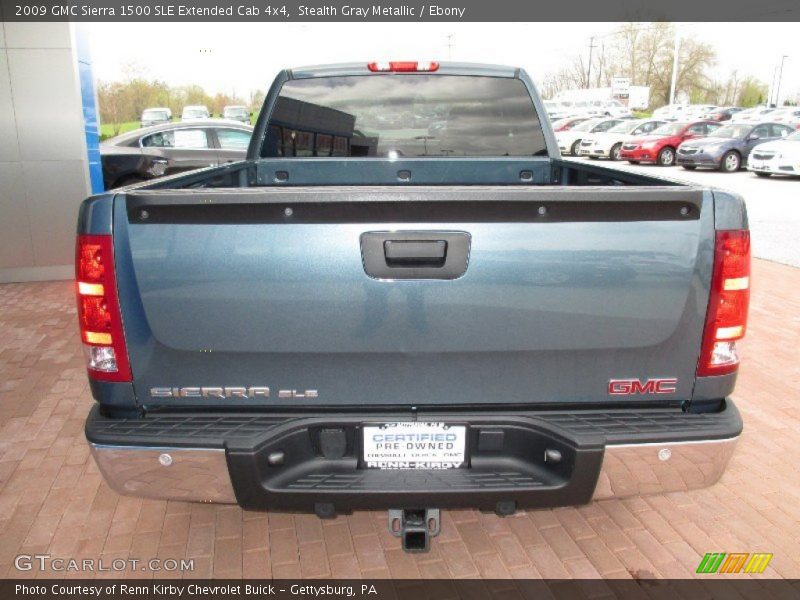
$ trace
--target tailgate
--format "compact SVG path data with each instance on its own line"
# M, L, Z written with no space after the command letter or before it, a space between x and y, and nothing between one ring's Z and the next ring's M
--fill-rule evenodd
M589 404L609 401L609 379L640 380L632 394L614 395L615 400L641 403L690 399L703 328L713 254L713 215L711 194L689 188L555 188L478 187L266 188L239 190L148 190L116 196L114 221L115 249L123 317L137 397L141 405L194 406L412 406ZM653 379L669 379L658 394L644 384Z

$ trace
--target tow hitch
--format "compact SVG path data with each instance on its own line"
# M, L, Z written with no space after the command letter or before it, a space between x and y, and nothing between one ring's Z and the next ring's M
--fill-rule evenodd
M388 514L388 527L393 536L401 538L402 549L407 552L428 552L430 547L430 538L438 535L440 531L440 509L389 509Z

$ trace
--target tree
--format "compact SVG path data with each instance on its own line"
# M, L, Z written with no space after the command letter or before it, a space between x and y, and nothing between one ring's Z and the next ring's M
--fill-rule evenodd
M752 76L747 76L741 83L739 87L739 91L736 102L738 106L747 107L752 107L762 102L767 95L768 89L766 85Z
M264 102L265 98L265 94L263 90L259 89L251 92L249 102L249 106L251 111L255 112L260 110Z
M540 90L544 98L553 98L560 92L565 90L582 88L586 87L587 68L581 56L576 56L568 67L565 67L556 72L545 75Z
M107 123L111 124L114 136L118 135L121 129L122 123L129 120L130 109L126 91L125 85L120 83L114 83L100 82L97 91L100 117L101 123Z
M601 40L599 57L593 60L593 75L591 85L609 86L613 77L619 76L628 77L632 85L649 86L651 102L659 105L669 101L674 50L675 28L669 23L626 23ZM709 74L716 61L716 53L709 44L690 38L683 40L680 48L679 63L676 85L677 91L704 100L718 91ZM574 57L570 66L545 76L543 86L546 96L551 96L562 90L586 87L586 67L582 53Z
M230 105L246 105L245 101L237 96L234 96L222 93L217 93L212 99L209 107L213 115L214 114L222 114L224 107Z

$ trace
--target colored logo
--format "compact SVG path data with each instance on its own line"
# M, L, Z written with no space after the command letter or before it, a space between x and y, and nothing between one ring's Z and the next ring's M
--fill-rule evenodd
M763 573L773 557L773 553L706 553L697 568L696 572L705 574L722 573L732 574L737 573Z

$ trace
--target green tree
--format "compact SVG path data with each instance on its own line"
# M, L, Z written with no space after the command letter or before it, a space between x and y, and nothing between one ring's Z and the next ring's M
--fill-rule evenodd
M766 96L768 92L767 86L752 76L750 76L741 81L737 98L737 105L744 107L751 107L761 103Z
M131 108L125 84L114 82L100 82L97 90L100 122L111 124L112 126L113 135L118 135L123 122L130 120Z

